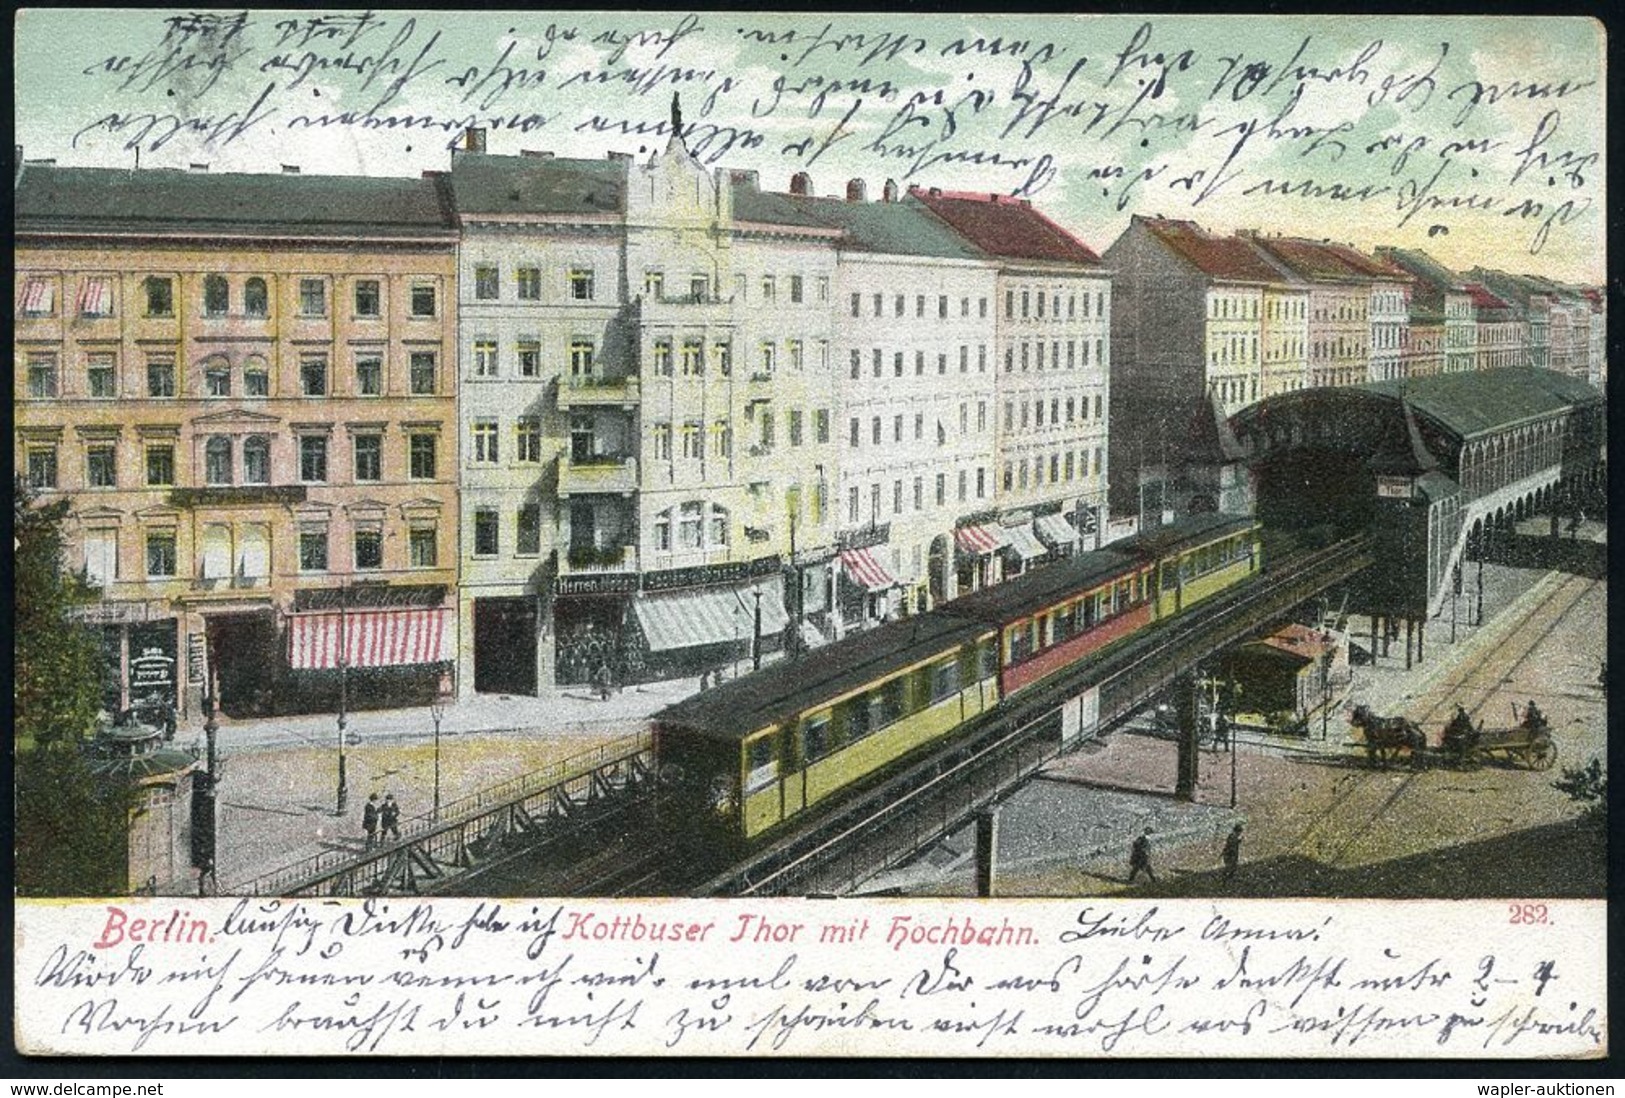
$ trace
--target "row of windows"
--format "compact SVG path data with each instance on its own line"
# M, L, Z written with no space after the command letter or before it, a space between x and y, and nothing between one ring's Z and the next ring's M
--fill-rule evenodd
M662 552L674 549L673 536L674 530L676 535L675 548L679 550L693 550L725 548L730 542L728 509L718 504L711 504L701 501L687 501L656 514L653 527L653 550Z
M198 395L208 398L268 398L271 393L271 375L267 361L254 354L235 367L224 355L214 355L200 364ZM111 352L89 352L85 359L84 394L94 399L116 399L122 394L118 356ZM59 359L54 352L31 352L27 357L27 392L30 399L56 399L64 394ZM385 356L381 350L361 350L353 353L350 396L381 396L385 391ZM302 354L298 364L300 394L309 397L340 395L326 354ZM145 363L145 397L159 399L175 398L179 393L175 358L167 354L147 355ZM438 357L434 351L414 351L409 354L408 390L411 395L435 395Z
M1017 305L1019 299L1019 316L1023 319L1046 319L1046 300L1050 300L1049 319L1062 320L1062 294L1058 291L1053 292L1022 290L1018 294L1016 290L1010 288L1006 293L1006 318L1013 319L1017 317ZM1082 305L1081 314L1085 319L1091 316L1090 293L1077 294L1069 293L1065 300L1065 319L1075 319L1079 313L1078 304L1080 297ZM1097 291L1094 295L1094 315L1103 319L1107 317L1105 291Z
M852 416L849 420L848 448L859 449L863 440L862 419ZM869 436L871 445L882 445L886 436L884 416L872 416ZM899 443L905 441L905 416L900 413L892 416L890 436L892 442ZM923 441L925 433L925 412L916 412L913 417L912 441ZM968 401L959 405L959 432L962 436L971 433ZM987 402L978 401L975 431L984 433L988 428ZM936 426L937 443L942 446L947 440L948 425L939 419Z
M1081 364L1085 369L1091 366L1090 341L1086 340L1049 341L1048 369L1075 369L1079 364L1079 349L1081 346ZM1038 371L1046 370L1046 343L1042 341L1023 341L1006 347L1004 368L1007 373L1015 370L1018 361L1022 372L1028 371L1035 364ZM1104 339L1096 339L1093 343L1093 365L1104 368L1107 364ZM1062 351L1065 347L1065 366L1062 365Z
M472 555L481 558L492 558L500 555L502 542L501 527L501 513L497 508L480 506L474 509L472 527L469 532ZM514 533L514 555L523 557L540 556L542 519L540 504L530 503L518 508L515 514Z
M863 490L856 486L848 488L847 522L854 525L864 521L879 522L886 513L882 508L884 500L884 485L878 481L869 485L868 496L869 507L867 517L863 513ZM925 508L927 481L922 475L912 478L912 491L907 493L904 479L893 480L891 488L891 515L906 514L908 501L912 501L912 511L919 512ZM947 472L934 475L933 496L936 507L944 506L948 503L949 481ZM970 498L971 482L970 469L959 469L956 478L956 500L965 503ZM976 499L984 499L987 491L987 469L978 466L974 471L974 494Z
M1046 484L1072 483L1075 479L1101 475L1102 449L1095 446L1091 454L1089 450L1079 450L1075 456L1071 451L1034 455L1030 462L1032 488L1039 488ZM1029 461L1023 459L1004 462L1002 474L1003 489L1006 493L1029 488ZM1047 482L1045 478L1046 467L1048 472Z
M1257 377L1247 378L1226 377L1211 379L1209 383L1223 404L1227 407L1259 399L1259 381Z
M929 314L937 319L950 319L950 299L948 295L936 295L933 302L926 294L916 294L913 298L915 318L925 319ZM892 307L891 316L899 318L909 315L909 294L896 294L891 297ZM872 317L880 318L886 315L887 294L874 293L869 296ZM850 314L854 319L863 316L864 294L855 291L850 295L849 308ZM960 297L958 316L965 319L971 316L971 297ZM985 319L988 314L988 299L980 296L977 300L978 318Z
M205 486L266 485L272 484L272 438L257 434L239 440L231 436L219 435L203 439L201 481ZM118 489L121 480L118 443L92 440L84 445L84 485L88 488ZM383 433L359 432L351 435L351 470L354 483L375 483L384 481L385 442ZM329 479L329 438L324 434L297 435L298 480L303 483L327 483ZM177 484L176 446L172 443L148 443L142 449L142 482L146 487L171 488ZM437 473L438 438L434 433L409 433L405 440L406 471L409 480L434 481ZM51 443L30 443L25 450L26 476L31 486L42 489L59 489L58 445Z
M261 319L270 317L271 298L266 277L251 276L235 286L225 275L212 274L203 278L200 314L207 318L243 317ZM82 279L74 304L74 313L84 317L106 317L115 315L114 277L97 275ZM139 301L144 317L169 318L176 316L176 277L153 275L141 280ZM378 319L384 315L385 299L384 280L364 278L351 280L353 316L359 319ZM324 277L298 277L298 314L304 318L325 318L328 314L331 279ZM19 311L26 317L52 316L56 314L55 283L51 279L24 279ZM437 283L425 279L409 286L408 316L422 320L437 317Z
M1004 432L1009 433L1017 429L1018 407L1019 411L1019 428L1026 429L1031 421L1033 427L1043 428L1046 424L1046 401L1041 398L1030 403L1006 401L1004 407ZM1087 422L1091 420L1089 396L1080 398L1067 397L1063 406L1059 397L1053 397L1048 400L1048 424L1053 427L1061 425L1064 409L1064 423L1071 424L1077 419ZM1093 400L1093 418L1098 421L1104 418L1103 394L1095 393Z
M213 523L203 528L197 555L197 579L257 582L270 577L271 530L260 523L234 527ZM128 565L120 560L118 531L89 530L83 539L85 576L102 587L119 580L160 579L176 578L181 574L176 531L167 529L145 531L143 569L133 576ZM297 562L300 573L327 573L331 559L331 533L325 524L302 523L298 533ZM381 571L386 567L385 536L381 523L368 523L352 531L350 561L354 572ZM406 534L406 566L412 570L438 567L438 527L431 521L413 521Z
M784 299L793 304L808 303L808 279L802 274L787 275L763 274L759 282L758 304L770 305L779 303L781 284L784 290ZM561 289L564 301L591 302L599 300L599 284L594 267L575 266L566 269ZM503 276L499 265L481 263L474 266L473 295L475 301L497 301L503 298ZM541 267L533 265L518 265L511 270L515 299L521 301L541 301L544 282ZM703 272L691 272L676 297L677 301L710 301L714 299L712 276ZM651 268L644 271L643 295L654 300L669 300L666 271ZM737 274L734 281L734 300L741 304L746 303L750 282L748 275ZM829 276L817 276L813 283L817 303L829 301Z
M680 455L686 459L702 459L707 453L702 434L709 432L711 457L732 457L733 431L730 420L716 419L708 428L699 420L688 420L678 425L677 434L681 444ZM772 409L753 405L746 409L753 453L758 455L773 449L777 442L777 421ZM651 460L666 461L672 460L674 427L671 422L655 421L650 425ZM808 441L808 417L803 409L795 408L786 412L786 436L790 447L800 447ZM813 409L810 419L812 441L819 444L830 442L830 417L827 409ZM577 432L573 423L572 434Z

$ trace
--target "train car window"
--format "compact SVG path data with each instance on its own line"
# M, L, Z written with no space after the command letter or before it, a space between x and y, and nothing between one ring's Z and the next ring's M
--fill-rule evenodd
M941 701L957 692L960 687L960 669L956 660L950 659L935 664L930 668L931 680L931 691L930 696L933 703Z
M843 712L847 743L854 742L868 735L872 729L870 723L866 696L860 696L843 703L839 708Z
M830 745L831 716L827 711L807 718L802 727L802 741L805 763L810 764L822 758L829 753Z
M1009 663L1016 664L1025 661L1032 654L1035 623L1029 620L1012 626L1010 630L1010 648Z
M1080 603L1082 614L1084 630L1092 629L1098 622L1098 607L1095 593L1091 592L1084 597Z
M1037 620L1038 630L1037 649L1042 650L1051 646L1054 642L1054 629L1053 622L1055 617L1051 614L1046 614Z
M775 734L768 734L748 744L748 766L747 791L754 791L770 784L778 778L779 762L777 750L779 737Z
M979 662L979 679L985 679L990 678L996 675L998 670L997 638L991 638L981 642L978 648Z
M1053 616L1052 632L1053 636L1053 643L1061 643L1068 639L1074 633L1074 628L1076 607L1074 603L1067 603L1058 609Z

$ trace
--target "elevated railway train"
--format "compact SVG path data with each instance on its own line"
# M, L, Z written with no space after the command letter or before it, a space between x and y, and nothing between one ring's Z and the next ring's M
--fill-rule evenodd
M654 717L655 752L669 810L721 841L748 845L926 746L942 740L1006 700L1235 585L1246 582L1263 568L1261 528L1255 520L1208 514L1184 520L953 600L926 614L888 623L819 649L799 660L777 663L670 706Z

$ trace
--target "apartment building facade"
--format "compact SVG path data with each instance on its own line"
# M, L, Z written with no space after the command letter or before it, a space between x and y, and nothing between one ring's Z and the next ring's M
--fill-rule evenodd
M104 593L82 616L102 626L116 680L107 685L110 708L146 700L197 717L209 692L234 716L334 708L342 689L350 706L424 703L449 690L455 647L456 545L455 231L442 180L91 169L24 161L16 183L15 257L19 296L13 347L16 466L42 498L68 498L70 558Z

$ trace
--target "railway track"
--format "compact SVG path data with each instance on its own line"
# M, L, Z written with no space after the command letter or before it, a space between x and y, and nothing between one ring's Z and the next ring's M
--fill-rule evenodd
M1403 713L1426 731L1449 715L1458 702L1475 718L1551 634L1573 614L1600 581L1570 575L1546 598L1535 602L1497 628L1513 639L1495 648L1486 662L1464 660L1434 683ZM1358 843L1401 800L1426 779L1427 769L1407 769L1395 784L1393 771L1366 770L1350 774L1346 785L1291 846L1293 850L1329 866L1340 866Z

